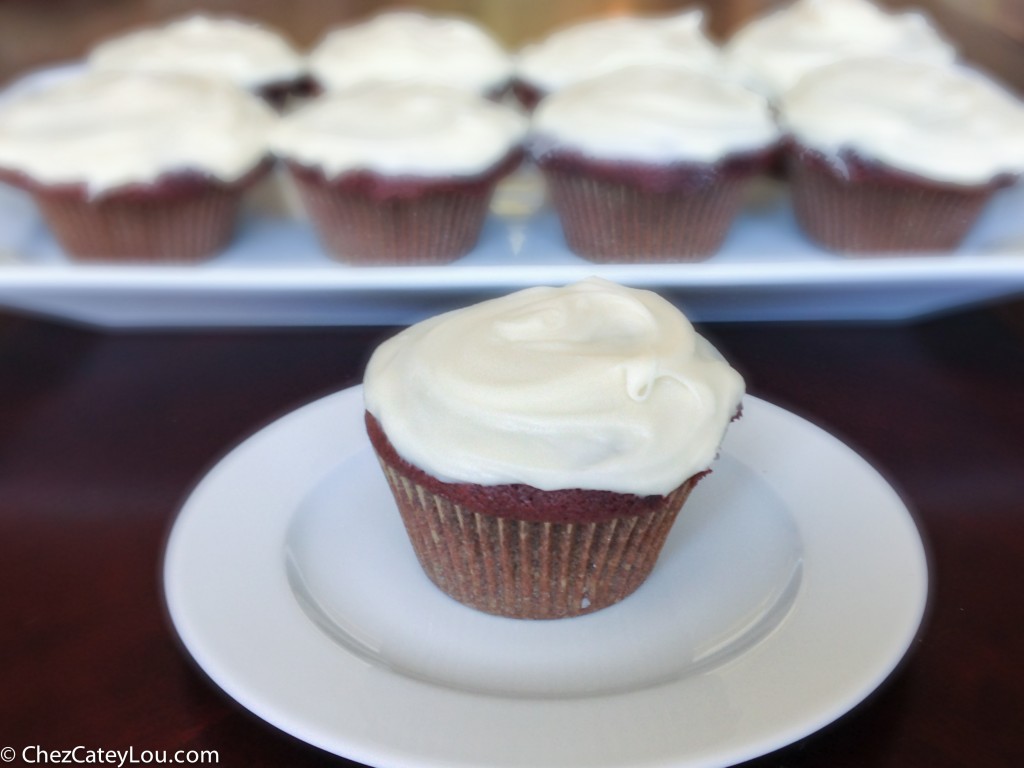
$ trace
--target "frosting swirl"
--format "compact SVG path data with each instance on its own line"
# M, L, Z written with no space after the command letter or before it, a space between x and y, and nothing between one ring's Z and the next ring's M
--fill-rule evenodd
M455 17L429 15L408 11L383 12L367 21L330 31L310 54L308 60L311 73L324 90L340 90L362 82L413 82L447 86L484 94L504 87L512 76L512 58L494 39L478 26L467 20Z
M303 58L283 37L264 27L238 19L218 18L197 15L175 21L165 26L143 29L108 40L95 47L88 56L88 66L99 71L117 71L190 74L199 76L219 78L253 91L261 86L292 81L304 76L305 68Z
M596 277L562 288L536 287L435 317L410 327L378 347L365 374L365 407L378 421L400 456L443 481L482 484L522 483L544 490L582 488L645 495L664 495L710 466L745 390L742 378L669 302L649 291L625 288Z
M545 98L533 114L533 150L540 155L553 148L571 148L586 155L606 159L659 163L679 161L713 162L729 154L766 148L778 139L778 131L765 98L739 85L708 76L662 66L640 66L628 68L570 86Z
M779 108L782 125L805 146L841 160L840 153L846 149L903 171L941 182L970 185L987 183L1002 174L1024 173L1024 104L980 73L965 67L935 65L888 58L841 61L807 76L781 100Z
M470 176L488 170L519 145L526 130L526 119L509 109L468 92L448 88L409 84L365 84L322 97L282 119L271 140L275 153L304 165L320 168L328 177L354 170L368 170L387 175L431 176L436 175Z
M41 184L84 184L92 196L126 184L151 182L168 172L195 171L229 183L243 177L268 155L267 138L276 117L270 108L254 95L221 81L181 75L153 75L106 72L89 73L38 91L28 91L0 106L0 166L25 174Z
M851 57L876 56L897 56L915 60L939 63L954 61L956 51L935 29L923 13L914 11L898 13L888 12L866 0L798 0L789 6L754 20L738 31L722 49L726 72L774 99L796 84L803 75L819 67Z
M721 64L718 48L706 36L703 30L703 13L699 10L690 10L673 16L658 17L618 16L579 23L554 32L542 41L524 47L517 56L516 73L518 78L544 92L550 93L582 80L634 65L661 65L708 73L715 73Z

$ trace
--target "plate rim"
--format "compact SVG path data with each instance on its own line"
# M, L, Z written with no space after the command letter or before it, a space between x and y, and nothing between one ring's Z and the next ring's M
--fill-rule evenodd
M283 731L326 751L372 765L418 768L480 764L479 749L449 748L447 754L436 745L416 744L428 732L419 721L412 728L415 734L398 734L396 743L379 743L379 734L353 738L343 723L332 732L292 703L311 674L307 667L297 678L268 675L284 703L267 696L267 680L240 679L237 664L233 670L218 653L217 628L201 624L211 620L210 593L198 595L190 585L185 562L195 559L198 544L212 549L201 556L211 558L218 547L194 537L205 528L196 522L225 490L230 498L232 474L244 470L257 452L273 452L293 433L301 434L316 422L318 435L310 454L321 462L310 471L322 474L355 451L366 449L365 433L344 434L342 429L325 430L320 413L362 407L360 384L307 403L264 426L231 449L204 474L180 508L168 535L162 571L164 596L170 620L183 646L211 681L249 711ZM863 701L892 674L906 656L924 620L929 594L929 563L917 522L897 492L875 468L845 443L801 416L748 394L743 422L773 420L824 441L869 477L892 505L905 535L914 584L907 584L909 612L902 612L899 630L887 633L885 652L840 695L829 695L829 705L813 716L803 715L769 733L730 739L729 743L687 754L650 755L635 764L699 767L729 765L772 752L827 726ZM279 621L292 610L279 601L290 599L302 628L281 620L280 636L268 650L286 650L299 633L303 645L315 648L330 675L341 675L356 690L391 697L408 696L408 704L435 703L441 711L461 712L471 699L478 725L506 715L521 725L538 722L522 714L523 700L446 690L419 681L395 680L392 671L360 669L327 657L347 654L312 624L290 593L274 592ZM651 707L654 703L677 704L688 695L685 679L631 693L563 700L524 699L569 721L587 708L603 716ZM725 670L709 670L731 683L751 665L750 652L762 656L786 634L778 629ZM495 755L485 764L496 766L536 765L537 744L530 746L530 759ZM265 515L286 531L295 509L273 509ZM582 759L573 766L625 765L613 757L607 760ZM272 561L280 579L288 590L283 562ZM406 716L431 718L407 706ZM329 457L322 455L327 446L339 452ZM794 609L804 600L802 584ZM722 450L731 450L729 435ZM615 706L594 706L613 700ZM738 719L752 719L742 710ZM805 571L803 581L816 578ZM551 733L530 735L551 738ZM803 535L800 519L794 521ZM336 438L336 447L326 439Z

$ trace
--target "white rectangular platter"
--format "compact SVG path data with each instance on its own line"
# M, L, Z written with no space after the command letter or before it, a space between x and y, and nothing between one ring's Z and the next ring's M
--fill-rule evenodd
M655 289L671 298L699 321L816 320L907 320L962 306L1024 293L1024 187L1002 191L958 251L931 255L848 258L824 252L808 241L797 228L783 184L758 184L720 252L702 263L595 265L569 252L554 214L543 204L537 178L525 171L500 191L480 242L474 251L451 265L431 267L351 267L328 257L294 204L287 186L279 177L268 182L246 210L235 243L203 265L176 266L79 264L65 257L25 194L0 186L0 305L102 327L298 326L350 324L406 324L443 310L531 285L567 283L594 274L625 284Z
M349 324L407 324L440 311L532 285L562 284L596 274L624 284L659 290L699 321L820 320L910 320L946 310L1024 293L1024 183L999 194L962 246L952 253L851 259L825 252L806 239L796 225L784 184L769 181L756 185L720 252L700 263L596 265L574 256L566 247L557 219L543 201L543 186L535 171L523 170L501 185L479 244L472 253L450 265L434 267L350 267L325 255L285 179L275 174L250 199L235 240L224 252L200 265L174 266L81 264L73 262L59 249L27 195L0 184L0 306L102 327L305 326ZM75 62L30 74L0 94L0 99L73 75L82 65Z

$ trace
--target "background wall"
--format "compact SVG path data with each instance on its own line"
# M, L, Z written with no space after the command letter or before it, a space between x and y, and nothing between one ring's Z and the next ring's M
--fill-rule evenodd
M78 57L95 41L136 26L172 18L196 10L240 14L264 21L280 29L303 48L314 44L328 27L371 14L380 8L413 4L424 9L459 13L480 20L511 48L541 36L553 28L584 17L626 12L657 13L693 6L693 0L447 0L421 0L411 3L379 0L85 0L0 0L0 84L29 69ZM1013 86L1024 92L1024 0L887 0L890 5L926 7L969 57L997 74ZM751 16L784 4L785 0L703 0L711 32L721 40Z

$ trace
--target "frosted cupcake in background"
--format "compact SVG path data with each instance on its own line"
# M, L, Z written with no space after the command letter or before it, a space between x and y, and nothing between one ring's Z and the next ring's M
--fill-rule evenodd
M735 83L674 68L648 66L627 68L562 89L541 102L534 114L529 150L545 179L549 196L561 222L569 249L592 261L607 262L686 261L709 257L720 247L743 201L743 192L749 180L773 163L779 136L765 98Z
M492 98L500 97L509 86L512 74L512 57L490 34L471 21L462 18L405 11L391 11L379 14L365 21L330 31L309 54L308 63L315 85L323 91L331 92L367 82L396 83L413 83L451 87Z
M932 63L951 63L956 57L956 50L920 11L890 12L867 0L797 0L782 9L753 20L736 32L723 48L723 57L726 73L774 100L799 81L802 76L822 66L851 57L891 56Z
M188 74L219 79L260 95L279 107L289 96L303 93L309 87L304 59L283 36L262 25L236 18L218 18L196 15L154 27L149 27L115 37L94 47L87 59L88 66L94 70L164 74Z
M674 307L656 294L594 278L562 288L531 288L418 323L379 346L369 362L364 379L367 429L425 575L450 597L481 611L517 618L550 619L581 615L608 607L632 594L649 576L681 506L715 460L728 425L739 413L744 380Z
M312 222L327 252L350 264L437 264L449 262L471 251L480 236L495 185L520 164L526 123L520 114L467 91L429 85L368 83L318 98L282 120L271 141L275 151L286 163Z
M231 239L243 193L269 167L268 135L277 116L262 100L223 81L180 75L130 74L103 72L87 74L4 102L0 109L0 180L29 191L61 246L73 258L85 260L191 262L213 255Z
M844 253L943 252L957 248L995 192L1024 174L1024 103L980 73L965 67L936 65L891 58L842 61L808 75L779 101L780 119L789 136L788 165L795 211L800 225L809 236L827 248Z
M660 65L711 74L719 71L720 64L718 47L705 35L703 13L699 10L690 10L673 16L616 16L577 23L554 32L539 42L526 46L518 53L514 89L521 102L531 109L545 96L586 79L635 65Z

